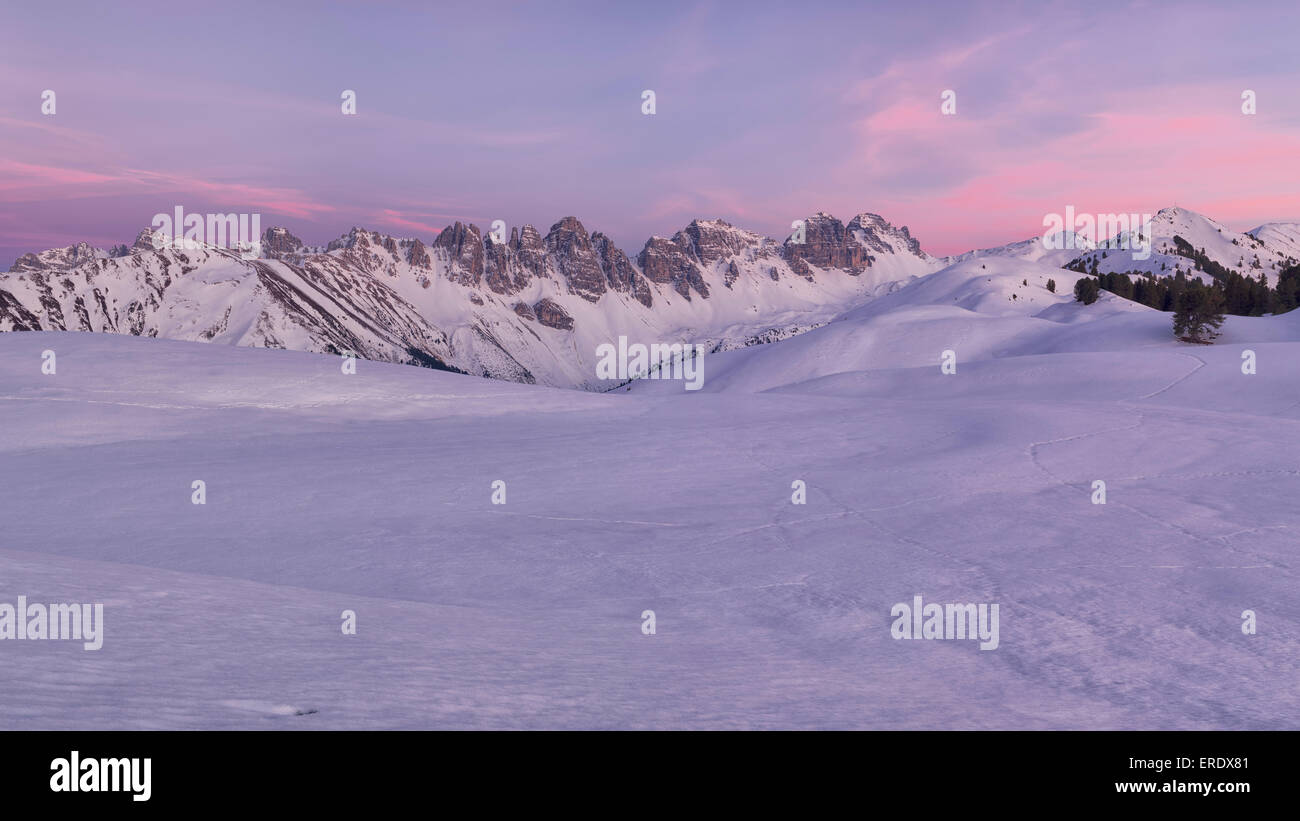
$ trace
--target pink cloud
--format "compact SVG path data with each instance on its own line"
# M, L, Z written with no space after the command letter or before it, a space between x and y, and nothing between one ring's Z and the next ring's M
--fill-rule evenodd
M1169 88L1154 98L1144 95L1117 95L1100 113L1080 122L1082 128L1006 144L1007 123L1024 122L1027 129L1044 115L1035 101L999 114L997 125L970 117L940 115L937 93L933 102L901 99L856 120L853 129L855 147L843 173L863 188L900 168L923 168L928 157L940 168L946 160L968 160L970 170L924 195L926 210L922 225L936 227L921 234L942 237L943 252L964 250L973 242L991 242L997 233L1005 237L1031 236L1040 229L1043 214L1069 206L1102 213L1156 210L1177 201L1189 207L1199 207L1221 221L1249 221L1300 214L1300 134L1288 122L1240 113L1238 90L1226 85ZM898 208L917 200L895 196L880 208Z
M0 202L21 202L36 198L46 201L78 199L91 196L149 193L170 194L177 198L205 196L234 208L260 208L272 213L303 218L336 211L334 206L317 202L298 190L210 180L190 175L128 168L105 173L61 166L43 165L6 160L0 163Z
M120 181L120 177L78 169L2 160L0 164L0 190L10 190L24 188L110 183Z
M445 225L435 225L415 219L411 219L412 216L438 216L436 215L409 215L390 209L383 209L376 217L380 225L391 225L436 235L440 234Z
M221 202L250 207L258 207L274 213L303 218L310 218L319 213L329 213L337 211L336 207L315 201L303 193L293 189L275 188L208 180L183 174L155 172L137 169L126 169L126 178L138 182L150 190L206 194Z

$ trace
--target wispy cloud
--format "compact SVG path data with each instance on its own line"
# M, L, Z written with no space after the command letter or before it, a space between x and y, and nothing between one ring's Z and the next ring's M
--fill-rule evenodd
M307 218L338 210L334 205L318 202L297 190L261 186L247 183L209 180L193 175L127 168L101 172L75 168L41 165L6 160L0 162L0 202L20 202L38 197L44 200L73 199L145 193L167 194L182 202L187 195L241 209L263 209L271 213Z

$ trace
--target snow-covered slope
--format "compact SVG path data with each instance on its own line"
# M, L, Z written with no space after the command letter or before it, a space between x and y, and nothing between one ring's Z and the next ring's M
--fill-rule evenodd
M611 387L595 377L597 347L624 335L634 342L688 342L723 350L799 333L939 266L906 231L868 213L845 224L824 213L808 218L805 242L772 240L716 220L696 220L670 238L652 237L634 260L572 217L558 221L544 237L530 225L514 229L508 239L482 235L476 226L457 223L445 229L431 245L356 228L321 250L309 248L283 228L270 228L262 238L266 259L246 260L221 248L155 250L149 230L110 253L82 246L23 256L0 282L0 330L83 330L320 352L351 350L365 359L446 367L514 381L599 389Z
M975 250L952 256L941 258L943 267L975 259L990 257L1010 258L1041 263L1053 267L1061 267L1079 256L1080 250L1093 248L1093 244L1090 240L1071 231L1064 231L1048 237L1039 236L997 247Z
M844 371L932 366L937 370L942 351L955 350L959 363L1056 343L1071 323L1084 315L1070 293L1078 274L1007 256L987 255L960 262L884 296L824 326L778 345L709 356L705 361L705 391L745 390L757 391ZM1151 310L1105 293L1086 316L1093 318ZM663 391L669 386L648 382L635 384L634 390ZM1017 340L1028 335L1038 337L1031 343ZM1048 291L1048 281L1055 281L1056 293Z
M954 351L959 368L974 361L1052 353L1146 349L1177 351L1188 347L1172 338L1170 315L1104 292L1092 306L1075 302L1071 289L1081 274L1011 257L987 255L963 261L905 286L845 314L824 326L775 345L710 355L704 361L704 391L762 391L839 373L925 367L938 373L943 351ZM1228 317L1220 342L1227 344L1252 341L1277 342L1300 340L1300 311L1277 317ZM678 383L641 381L633 384L633 392L664 393L682 389ZM1055 281L1055 294L1046 286Z
M1208 281L1212 278L1200 270L1195 261L1180 253L1178 239L1185 241L1196 252L1202 252L1209 259L1228 269L1251 278L1264 274L1270 286L1275 285L1280 272L1294 265L1300 258L1294 224L1279 223L1262 226L1248 233L1238 233L1205 216L1183 208L1171 207L1160 210L1151 220L1152 241L1149 259L1136 259L1141 254L1140 243L1131 235L1139 232L1121 232L1092 251L1077 257L1090 270L1095 259L1099 273L1151 273L1161 276L1171 276L1180 270L1189 276Z
M93 653L70 641L0 641L0 729L621 728L875 728L1300 729L1300 600L1296 596L1295 437L1300 424L1300 350L1292 315L1228 323L1236 341L1204 348L1107 336L1150 313L1101 303L1077 310L1047 295L1018 261L979 287L980 264L892 294L905 321L873 308L791 340L720 356L802 360L773 392L650 395L579 393L365 361L343 375L337 357L98 334L0 333L1 602L102 602L105 643ZM972 641L893 640L891 607L919 595L927 602L999 604L999 647L984 652ZM994 349L1041 322L1063 334L1087 329L1087 353L1035 353L1022 338L1013 357L960 360L956 376L940 375L935 347ZM817 365L809 355L844 355L807 342L854 327L881 338L861 344L859 361ZM1259 354L1258 375L1240 373L1241 342ZM1258 635L1242 635L1242 611L1258 612ZM1090 503L1095 479L1108 482L1108 504ZM42 350L57 352L57 374L41 374ZM193 480L206 481L206 505L191 504ZM343 610L356 612L357 635L341 632ZM790 503L794 481L806 483L806 505ZM505 504L492 504L494 481L507 483ZM641 632L646 609L656 613L655 634Z
M1261 263L1267 256L1271 262L1284 261L1283 268L1289 267L1300 260L1300 223L1288 222L1274 222L1259 226L1246 233L1261 241L1267 250L1261 258ZM1277 268L1274 264L1269 268Z
M452 358L446 337L382 281L354 268L309 262L299 267L273 260L245 260L227 249L157 250L138 248L135 253L117 257L98 256L63 267L34 267L26 256L0 283L0 330L64 329L323 352L351 351L366 358L440 366Z

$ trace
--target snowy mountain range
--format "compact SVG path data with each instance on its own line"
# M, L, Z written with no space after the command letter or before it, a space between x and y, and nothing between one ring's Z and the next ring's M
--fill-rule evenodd
M718 350L784 337L816 325L899 284L942 267L907 232L872 214L860 214L846 224L821 212L807 219L804 243L780 242L717 220L696 220L669 238L651 237L634 259L571 216L560 220L544 235L529 224L512 230L506 242L457 221L429 244L356 228L321 249L310 249L284 228L269 228L262 237L264 258L248 260L225 248L155 249L151 231L143 230L132 245L107 251L84 244L22 256L0 280L0 330L80 330L318 352L352 351L366 359L439 367L519 382L595 388L595 348L620 336L702 344Z
M1240 235L1195 212L1169 207L1152 219L1153 248L1149 260L1115 248L1127 239L1123 234L1097 246L1068 232L1046 243L1041 237L944 258L927 255L909 231L874 214L862 213L845 223L823 212L805 219L804 241L771 239L720 220L695 220L671 237L651 237L633 258L571 216L557 221L545 235L530 225L513 228L506 240L457 221L430 243L355 228L322 248L309 247L283 227L269 228L262 237L262 258L245 260L229 249L207 246L194 250L155 247L152 231L142 230L132 245L103 250L84 243L22 256L0 280L0 330L66 330L100 332L324 353L351 351L363 359L422 365L519 382L602 390L612 386L596 377L597 348L622 336L637 340L699 344L716 353L800 335L904 288L932 290L948 279L995 261L1007 262L1025 284L1032 279L1041 291L1013 307L1066 301L1077 274L1063 270L1055 298L1041 288L1052 272L1068 264L1096 265L1099 271L1195 272L1193 261L1178 254L1178 238L1227 268L1275 278L1300 255L1300 224L1272 222ZM977 290L984 297L1012 303L1021 296ZM971 295L953 295L957 307L976 297Z

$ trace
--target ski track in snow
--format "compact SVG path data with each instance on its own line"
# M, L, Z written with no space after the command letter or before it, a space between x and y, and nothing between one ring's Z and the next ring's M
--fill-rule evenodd
M1192 354L1180 353L1179 355L1194 359L1198 364L1187 373L1171 382L1167 385L1157 390L1138 398L1142 400L1150 399L1165 393L1181 384L1193 376L1206 365L1204 360Z
M1038 451L1041 447L1137 430L1146 425L1148 410L1134 404L1138 401L1151 399L1164 394L1191 379L1207 364L1202 358L1191 354L1181 353L1179 355L1195 360L1196 364L1192 369L1161 388L1141 396L1136 400L1120 400L1118 404L1137 407L1138 420L1132 425L1117 429L1105 429L1039 442L1032 443L1027 450L1034 465L1063 486L1073 489L1080 489L1086 494L1092 494L1089 482L1070 483L1046 468L1038 457ZM1300 476L1300 471L1294 470L1274 471L1245 471L1174 475L1160 474L1148 476L1118 477L1118 481L1140 481L1158 478L1202 479L1276 474ZM1188 538L1208 542L1213 540L1124 502L1115 502L1108 496L1106 504L1115 504L1132 513L1177 531ZM1269 569L1275 566L1265 562L1246 565L1130 565L1116 564L1116 568L1129 569L1145 567L1152 569ZM1288 529L1284 524L1270 528L1244 528L1226 536L1215 537L1231 550L1230 539L1232 535L1257 532L1264 529ZM1080 565L1077 567L1095 567L1095 565Z

